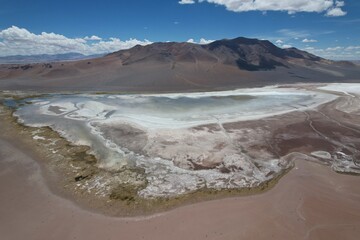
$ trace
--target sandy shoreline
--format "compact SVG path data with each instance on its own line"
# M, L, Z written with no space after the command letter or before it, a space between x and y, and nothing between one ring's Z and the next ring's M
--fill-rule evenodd
M64 140L59 140L66 151L64 161L53 157L57 154L37 149L46 146L40 143L44 140L35 141L27 128L17 124L7 111L0 112L3 131L0 137L0 188L2 192L0 200L0 235L6 239L172 239L356 239L360 232L360 177L335 173L345 171L352 165L345 164L338 157L345 153L352 156L356 165L357 150L360 146L357 113L357 95L347 93L345 89L338 99L323 105L318 109L289 113L281 122L275 117L260 120L224 124L223 128L230 132L240 128L257 129L260 125L273 130L265 135L261 131L253 136L257 139L254 146L242 143L255 153L262 154L267 151L279 156L286 156L296 163L294 168L281 179L275 179L267 185L244 192L224 192L213 195L208 193L191 195L174 202L159 202L141 209L135 204L126 210L126 202L93 198L84 191L77 192L75 197L72 190L76 184L74 177L77 173L66 173L69 169L64 165L78 163L69 161L66 156L73 158L85 157L89 163L85 168L91 167L93 160L84 154L86 148L79 146L71 146ZM117 215L140 215L145 213L149 215L141 217L110 217ZM41 129L52 138L58 138L51 130ZM335 160L325 159L327 151L335 155ZM46 158L58 161L57 165L46 164ZM85 166L81 162L74 167ZM57 167L62 168L59 173Z
M1 138L8 143L17 146L17 151L25 152L29 156L37 162L42 170L44 181L51 192L63 198L69 199L75 203L80 208L110 216L138 216L155 214L170 210L180 206L192 204L199 202L238 196L244 196L258 194L268 190L275 186L279 179L288 172L291 168L282 172L277 176L270 180L265 182L257 187L237 189L221 190L216 190L206 189L183 195L173 198L145 199L140 199L135 202L102 196L95 195L85 189L78 189L78 182L73 179L80 175L75 169L80 168L82 174L87 173L91 175L96 174L100 171L94 164L96 160L92 155L87 154L88 147L73 145L49 128L36 128L28 127L18 123L7 108L1 108L0 122L4 129ZM56 148L53 148L53 141L56 141ZM34 139L34 136L38 136L38 140Z
M0 223L0 231L3 239L110 239L266 239L356 239L360 231L360 178L354 176L340 175L323 166L297 159L295 169L291 171L271 190L263 194L204 202L177 208L171 211L147 217L125 218L118 218L108 217L81 209L69 201L52 194L47 187L38 164L25 152L18 149L14 143L2 138L0 142L1 148L1 161L0 186L2 190Z

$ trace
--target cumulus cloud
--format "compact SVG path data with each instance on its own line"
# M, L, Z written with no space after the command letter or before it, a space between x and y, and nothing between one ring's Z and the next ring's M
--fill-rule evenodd
M273 40L278 47L283 48L289 48L294 47L290 44L292 43L287 43L286 40L278 39L279 40L274 41L276 40ZM266 40L268 39L264 39L262 40Z
M347 13L340 8L333 8L329 10L328 10L326 14L326 16L337 17L346 15Z
M327 59L340 60L359 60L360 58L360 51L356 51L360 49L360 46L335 46L333 47L323 48L319 48L307 47L302 50L304 50Z
M193 0L183 0L179 1L179 4L193 4L196 2Z
M208 44L215 41L216 40L209 40L202 38L201 38L199 42L201 44Z
M317 40L313 39L308 39L306 38L301 41L304 43L312 43L319 42Z
M191 38L187 40L188 43L199 44L208 44L215 41L216 40L209 40L202 38L198 41L200 42L196 42L193 38Z
M324 12L326 16L333 16L333 17L346 15L346 12L341 9L345 5L344 1L324 0L196 0L199 2L206 2L215 4L225 6L227 10L236 12L259 11L265 12L268 11L285 11L292 14L299 12L311 12L322 13ZM196 1L194 0L182 0L178 3L183 4L194 4Z
M131 39L123 41L118 38L111 38L107 40L103 40L99 37L95 36L80 38L69 38L59 34L42 32L41 34L36 34L32 33L26 29L14 26L0 31L0 56L19 55L51 54L57 54L73 52L81 53L86 55L107 53L130 48L136 45L145 45L153 43L147 40L142 41L135 39Z
M331 8L331 9L327 11L326 15L329 16L337 17L339 16L343 16L347 14L347 13L340 8L346 4L342 1L336 1L335 4L335 6Z
M84 39L84 40L99 41L103 39L97 36L94 35L90 37L86 36Z

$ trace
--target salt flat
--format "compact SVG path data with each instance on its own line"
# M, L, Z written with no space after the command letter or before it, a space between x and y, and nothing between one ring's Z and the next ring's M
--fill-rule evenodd
M49 96L26 100L27 104L20 107L15 114L26 125L36 127L48 126L59 132L67 139L75 144L89 146L98 160L97 167L112 171L130 167L144 168L147 185L138 192L139 196L147 198L163 196L175 196L205 188L216 189L234 189L246 187L255 187L273 178L292 166L292 162L285 156L279 156L267 150L259 154L249 153L247 143L241 143L242 138L252 138L251 142L261 142L272 130L255 127L242 128L229 130L225 125L234 122L254 121L266 118L280 116L287 113L311 110L322 104L336 99L337 95L302 88L282 87L271 87L215 92L160 94L115 95L111 94L54 94ZM85 188L103 188L117 180L99 176L85 181ZM131 182L136 180L126 179Z
M41 121L31 120L36 117L30 114L30 118L26 116L26 111L33 112L35 111L42 116L60 116L55 120L59 122L61 118L80 120L87 122L94 121L100 121L108 123L130 123L146 129L169 128L167 129L181 128L185 128L217 122L229 122L243 120L252 120L274 115L282 114L297 109L306 109L334 99L334 96L327 94L289 88L263 87L265 88L245 89L231 91L175 94L102 95L92 95L88 94L70 95L55 95L48 99L35 100L33 105L21 108L18 112L21 117L27 120L28 124L41 124ZM58 112L53 111L54 107L58 108Z

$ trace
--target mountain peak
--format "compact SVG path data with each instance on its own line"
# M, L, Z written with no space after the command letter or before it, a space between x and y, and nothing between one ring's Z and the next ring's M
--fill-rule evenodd
M256 86L269 84L303 82L339 81L345 78L352 79L359 76L359 67L345 62L339 63L323 59L307 52L294 48L281 49L269 41L241 37L232 39L224 39L203 45L185 42L159 42L144 46L138 45L130 49L117 51L104 57L88 60L56 63L46 64L12 65L0 65L0 74L1 84L9 87L13 86L17 87L20 82L25 86L29 83L28 79L33 79L35 83L39 82L48 84L49 89L53 87L55 82L64 89L69 85L72 89L77 83L79 88L87 86L89 82L104 89L110 90L119 89L132 91L141 90L157 90L165 91L169 90L218 89L234 87ZM42 82L41 79L50 80Z
M282 67L289 68L290 62L307 60L314 61L321 61L322 59L316 56L295 48L285 49L279 48L269 41L242 37L231 39L223 39L204 45L185 42L159 42L144 46L138 45L131 49L127 50L122 50L109 55L113 56L117 56L122 59L124 65L130 65L137 62L156 62L169 63L174 64L184 62L197 62L201 61L216 62L227 65L237 66L239 69L249 71L272 70L278 67Z

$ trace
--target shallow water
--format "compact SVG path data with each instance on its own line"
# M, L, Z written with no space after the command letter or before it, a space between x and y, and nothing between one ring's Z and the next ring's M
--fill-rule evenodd
M49 124L49 122L59 123L63 119L70 119L86 121L93 120L120 121L138 125L138 127L148 128L152 129L157 128L182 128L217 122L227 122L260 118L266 116L287 112L298 108L302 108L316 104L327 99L328 96L306 92L292 90L287 92L281 90L275 91L272 89L269 91L233 91L213 93L164 94L160 95L56 95L41 99L33 100L33 104L19 108L18 114L29 124Z
M117 145L96 126L99 124L113 126L119 124L129 124L146 132L157 131L157 129L166 129L173 131L210 123L219 123L255 119L312 107L333 99L331 95L292 89L262 88L260 89L247 89L231 91L203 93L146 95L91 95L87 94L69 95L51 95L43 98L29 99L32 103L19 107L15 114L27 125L34 126L49 126L56 130L73 143L90 146L96 157L100 160L99 167L108 168L120 168L125 165L139 166L145 169L149 183L147 188L142 191L142 196L159 196L183 193L188 191L192 191L205 186L219 188L241 187L245 184L258 184L268 179L267 175L270 171L277 172L282 171L279 160L275 159L264 164L264 171L254 171L252 176L246 176L241 173L232 173L228 174L220 173L218 169L195 171L184 169L177 167L169 160L145 157Z

